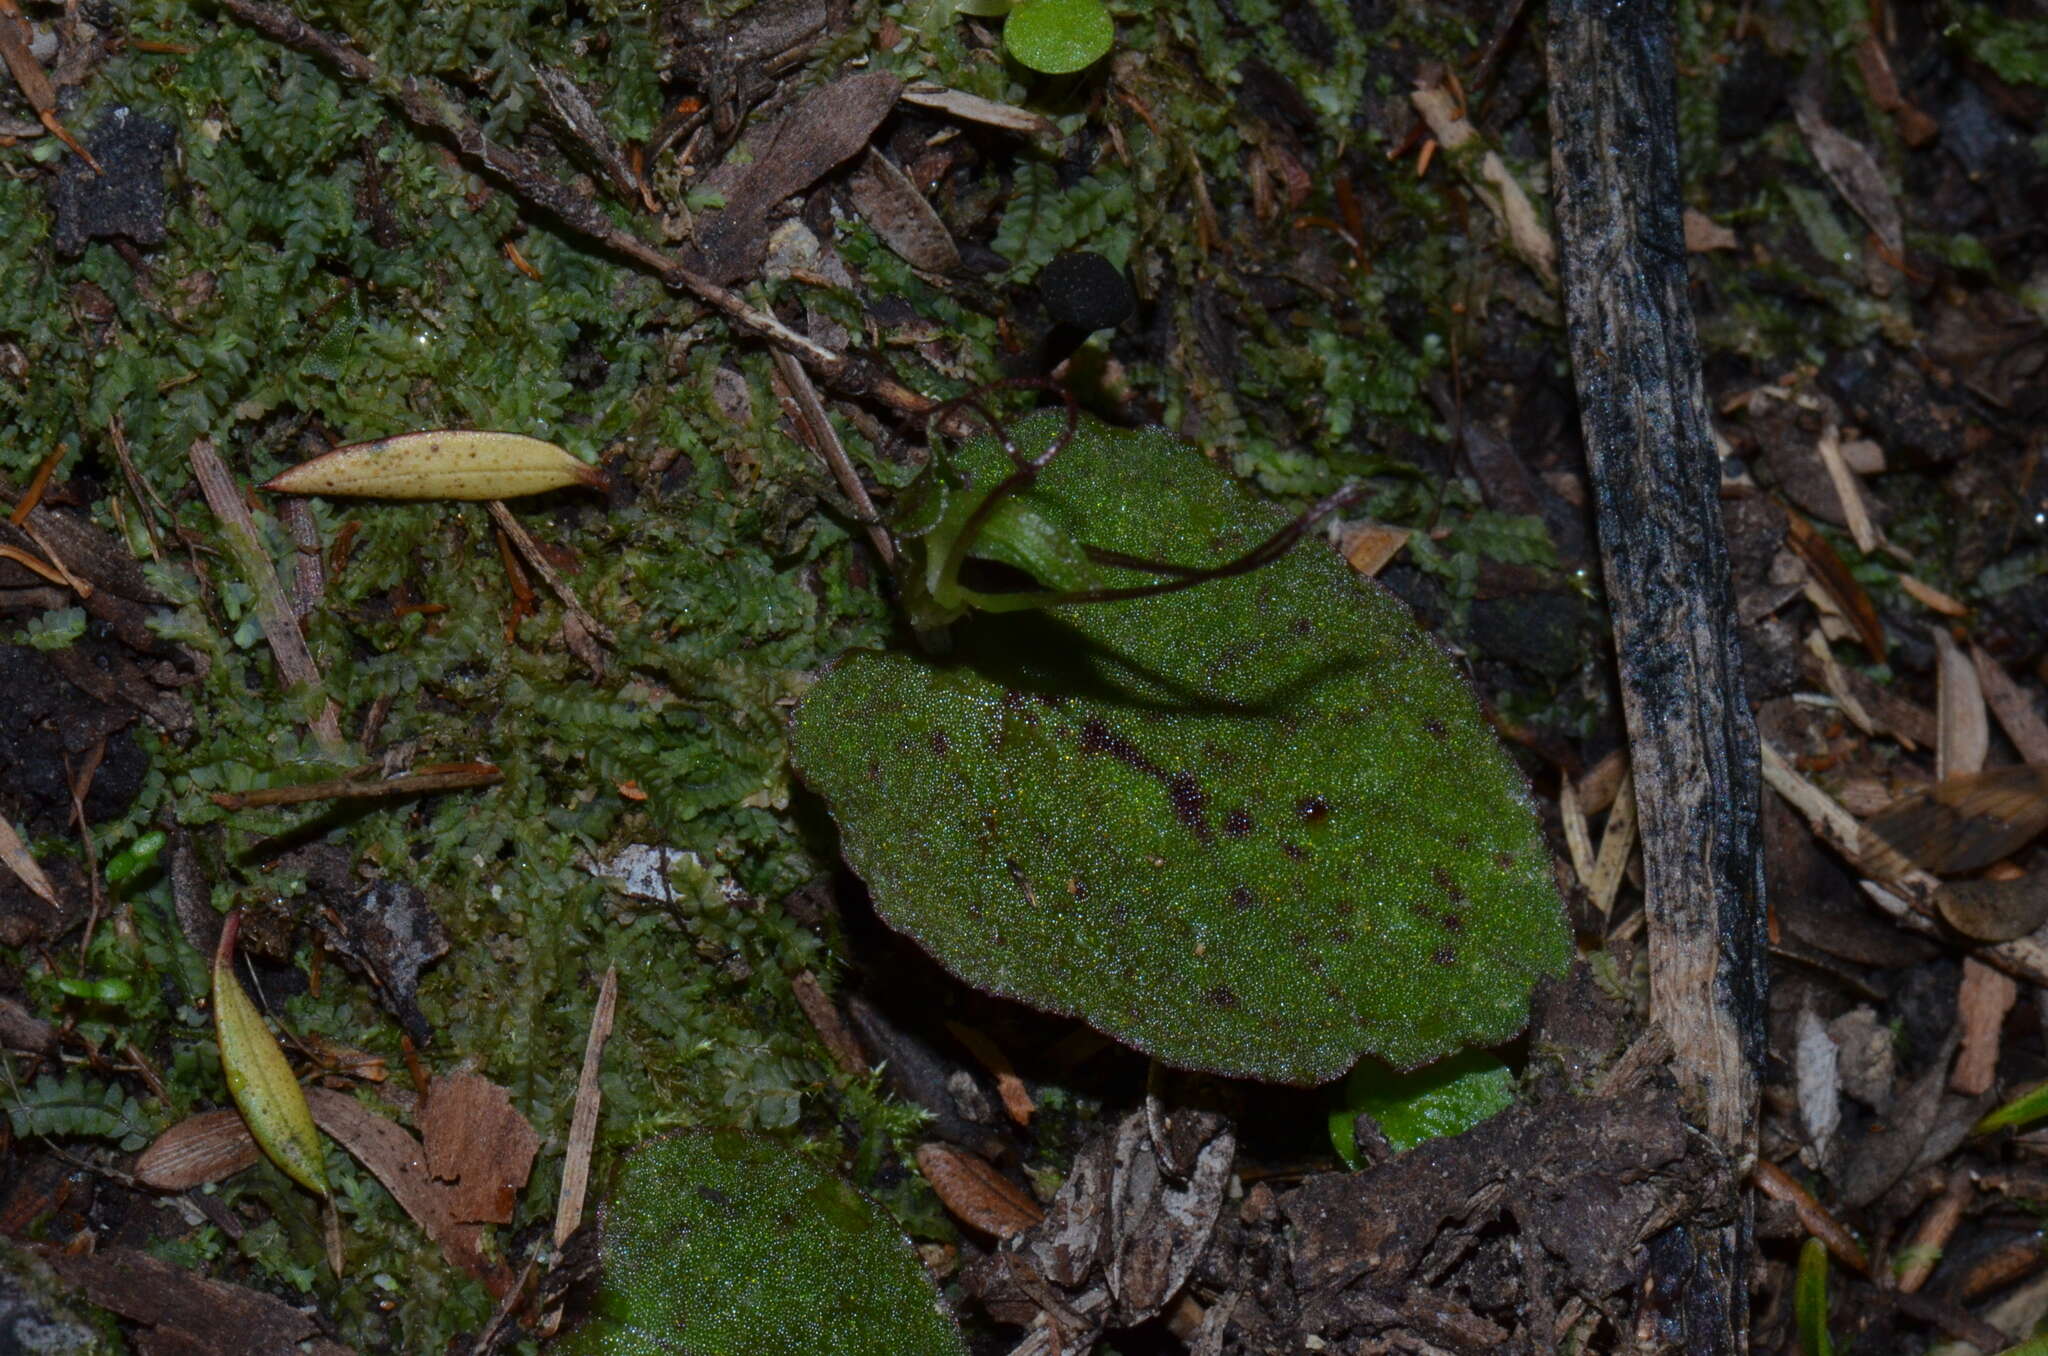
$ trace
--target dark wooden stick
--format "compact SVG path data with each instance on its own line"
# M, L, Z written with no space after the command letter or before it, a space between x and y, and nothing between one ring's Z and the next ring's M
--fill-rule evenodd
M1725 1147L1740 1181L1755 1153L1757 1084L1764 1048L1765 944L1757 736L1742 685L1736 618L1718 497L1719 469L1703 389L1683 246L1670 6L1650 0L1550 0L1547 50L1554 181L1569 335L1617 647L1644 854L1653 1018L1668 1031L1689 1111ZM1687 1276L1669 1278L1687 1293L1677 1315L1688 1330L1679 1349L1704 1352L1746 1348L1747 1214L1732 1200L1720 1223L1691 1229Z

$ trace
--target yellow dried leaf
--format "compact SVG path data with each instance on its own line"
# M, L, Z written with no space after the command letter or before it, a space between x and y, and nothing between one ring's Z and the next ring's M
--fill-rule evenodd
M213 965L213 1005L222 1065L232 1097L258 1144L282 1171L324 1198L329 1194L320 1140L302 1090L293 1076L286 1058L233 973L233 951L240 924L238 913L227 919Z
M494 500L537 494L574 485L603 488L604 475L550 442L518 434L465 430L434 430L345 445L284 471L261 488L276 492L419 500L433 499Z

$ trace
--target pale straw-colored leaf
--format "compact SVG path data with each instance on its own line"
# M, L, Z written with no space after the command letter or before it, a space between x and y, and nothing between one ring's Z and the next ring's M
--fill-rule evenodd
M261 487L275 492L415 500L495 500L542 493L575 485L602 488L604 475L551 442L519 434L468 430L434 430L345 445L287 470Z
M213 1007L223 1069L231 1094L257 1143L283 1172L324 1198L329 1192L320 1140L304 1095L280 1047L235 976L233 968L234 945L239 928L239 915L231 915L224 927L213 970Z

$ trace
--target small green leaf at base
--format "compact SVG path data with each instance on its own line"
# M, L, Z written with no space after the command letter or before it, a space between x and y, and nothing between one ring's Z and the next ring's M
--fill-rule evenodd
M1114 23L1102 0L1023 0L1012 8L1004 27L1004 43L1010 54L1022 65L1047 75L1066 75L1083 70L1105 55L1114 43Z
M1366 1165L1357 1151L1353 1133L1358 1113L1370 1113L1393 1151L1403 1153L1426 1140L1460 1134L1514 1104L1516 1079L1506 1065L1485 1051L1465 1051L1411 1072L1401 1072L1373 1059L1362 1060L1344 1082L1338 1108L1329 1115L1329 1129L1334 1149L1354 1171Z
M1998 1130L2025 1125L2048 1114L2048 1081L2031 1088L1990 1112L1977 1123L1973 1130L1974 1134L1987 1134Z
M602 1217L602 1274L590 1317L553 1349L582 1356L753 1356L757 1353L802 1352L809 1356L964 1356L964 1342L908 1241L880 1207L782 1142L733 1130L691 1130L650 1142L634 1152Z
M1795 1278L1795 1316L1800 1349L1804 1356L1833 1356L1833 1345L1828 1325L1829 1311L1828 1284L1829 1258L1826 1245L1819 1239L1808 1237L1801 1247Z

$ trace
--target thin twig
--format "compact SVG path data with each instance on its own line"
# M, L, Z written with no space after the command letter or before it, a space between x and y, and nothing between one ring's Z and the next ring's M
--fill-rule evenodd
M117 411L110 417L108 428L109 437L150 541L152 559L160 559L162 542L158 526L150 510L151 502L169 520L170 510L142 478L134 463L125 435L125 426Z
M34 57L30 48L31 31L14 0L0 0L0 57L13 75L23 96L36 114L41 124L84 161L97 176L103 174L102 168L90 153L67 129L56 115L57 98L54 87Z
M589 634L609 645L616 645L614 634L601 624L584 609L580 601L555 570L523 527L502 501L492 500L487 503L493 519L511 540L521 555L557 596L567 611L576 618Z
M211 800L228 810L342 799L397 798L489 786L503 779L501 770L492 764L473 764L373 780L347 777L302 784L264 788L242 793L212 792Z
M617 971L614 965L606 972L591 1019L568 1143L553 1235L557 1249L564 1245L580 1224L601 1103L599 1079L602 1052L613 1022L617 995Z
M82 845L89 891L90 908L79 948L80 967L85 966L94 932L104 909L104 900L94 838L85 814L84 801L105 755L106 737L103 733L89 752L86 762L74 774L67 755L64 759L65 781L71 804L71 818L77 828Z
M1755 1184L1764 1195L1791 1205L1801 1224L1810 1235L1821 1240L1838 1261L1857 1272L1868 1275L1870 1270L1867 1255L1846 1227L1801 1185L1768 1159L1758 1158L1752 1173Z
M1910 1294L1919 1290L1931 1275L1944 1250L1962 1221L1976 1189L1975 1177L1967 1168L1953 1169L1947 1186L1928 1211L1908 1246L1899 1257L1902 1267L1897 1276L1896 1289L1902 1294Z
M254 593L259 621L275 658L284 688L308 684L317 690L321 685L320 674L249 512L210 439L199 438L190 445L189 458L206 501L221 524L224 538ZM330 697L311 723L312 731L327 752L338 752L345 746L338 725L338 709Z
M91 595L91 586L70 576L67 571L62 571L52 564L10 545L0 544L0 559L12 560L54 584L71 587L82 599Z
M896 551L875 505L829 419L823 403L801 364L792 355L777 349L772 358L788 394L788 411L807 444L827 465L854 508L884 566L894 566Z

